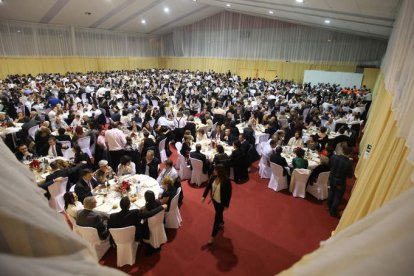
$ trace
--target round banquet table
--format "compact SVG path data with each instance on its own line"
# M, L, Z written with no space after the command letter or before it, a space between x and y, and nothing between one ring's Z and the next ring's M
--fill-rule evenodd
M320 159L318 153L313 151L308 150L307 148L303 148L305 151L305 159L308 160L308 169L311 170L315 169L320 163ZM292 165L292 161L296 156L294 152L294 147L286 146L283 147L282 157L284 157L291 168Z
M255 144L259 144L260 143L260 139L263 135L264 136L269 134L265 133L265 127L262 125L258 124L254 130L255 138ZM237 124L236 126L239 130L240 133L242 133L244 132L244 128L247 127L248 124L244 123L239 123L241 124Z
M210 139L206 140L194 143L191 148L191 152L194 152L196 144L201 144L202 147L201 152L202 153L206 155L207 159L211 162L213 161L214 157L217 152L216 150L212 148L211 144L212 140ZM233 146L230 146L225 143L221 142L222 141L217 141L217 144L221 144L223 146L224 150L225 153L229 156L231 155L233 150Z
M102 188L95 196L97 202L97 206L94 210L109 214L116 213L121 210L119 204L121 199L124 195L121 194L121 192L117 191L115 185L123 182L121 181L128 181L131 185L128 195L131 200L131 205L130 209L142 209L145 205L145 200L144 195L147 190L150 190L154 192L156 199L162 193L162 189L156 180L146 175L138 174L134 175L126 175L119 178L118 181L114 179L109 180L110 189Z

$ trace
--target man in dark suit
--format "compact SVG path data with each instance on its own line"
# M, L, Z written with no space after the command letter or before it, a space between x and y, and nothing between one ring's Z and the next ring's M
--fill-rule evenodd
M76 166L68 168L61 168L56 161L54 161L49 164L52 170L52 172L47 176L46 176L44 184L38 186L48 191L48 185L49 187L52 183L53 185L54 180L60 177L69 177L69 180L67 184L67 191L69 190L71 185L76 182L78 177L79 177L79 171L83 168L85 168L87 163L86 161L82 161L81 163Z
M196 151L190 152L190 157L199 160L201 160L203 164L203 168L202 169L204 174L208 173L208 171L209 165L206 157L207 156L202 153L201 152L201 144L196 144ZM192 170L192 167L191 168Z
M28 137L28 133L29 129L39 124L39 122L26 116L23 120L23 124L21 128L22 128L22 134L25 139Z
M143 239L149 239L149 232L147 228L141 222L142 219L148 218L154 215L167 208L167 205L165 204L154 209L150 211L142 211L138 209L129 210L130 206L130 201L128 197L123 197L120 202L121 211L117 213L111 214L108 221L108 229L113 228L121 228L131 226L136 226L135 239L136 241L140 241Z
M21 144L20 146L19 144L18 150L15 154L16 158L20 161L26 161L31 160L34 156L28 149L28 148L25 144Z
M235 139L236 141L236 139L231 132L231 129L230 128L226 128L223 134L223 138L222 136L221 141L224 141L228 145L232 145L234 141Z
M157 180L160 161L158 158L154 157L154 151L152 150L148 150L146 154L146 157L142 160L142 164L141 167L143 171L142 172L143 174L148 175L153 178Z
M255 137L254 130L250 124L245 128L243 130L243 135L244 135L246 140L252 145L256 144L255 143Z
M66 132L64 128L60 128L59 127L58 132L59 135L55 137L57 141L67 141L72 142L72 141L71 137L67 134L64 133Z
M248 154L248 153L252 145L248 142L246 137L245 133L243 133L239 135L240 147L241 150L247 158Z
M282 166L283 170L283 175L286 175L288 178L288 184L290 181L290 177L288 169L288 164L285 158L281 156L283 149L281 146L278 146L272 155L271 153L269 161L278 165Z
M103 213L99 213L92 211L96 206L96 199L92 196L88 196L83 200L84 209L80 211L77 215L76 222L77 225L85 227L91 227L96 228L100 239L105 240L109 235L108 229L106 225L106 221L107 217L103 217Z
M48 139L48 145L49 146L45 147L45 151L41 154L44 156L51 156L55 157L59 156L63 156L62 149L62 145L57 143L56 144L56 139L54 136L50 136Z
M97 182L93 177L93 171L89 169L85 169L81 171L81 176L78 182L75 187L75 192L77 195L80 202L83 202L84 199L89 196L92 196L94 191L98 190L99 186Z

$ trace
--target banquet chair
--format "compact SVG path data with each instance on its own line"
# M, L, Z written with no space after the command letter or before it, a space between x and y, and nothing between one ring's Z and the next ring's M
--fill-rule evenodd
M181 148L182 148L182 144L181 142L177 142L175 143L175 147L176 149L178 154L180 154ZM180 162L181 162L180 158L177 158L176 165L175 163L175 167L178 171L180 168Z
M151 127L154 127L155 121L155 119L150 120L148 121Z
M295 169L293 171L289 189L293 196L294 197L298 197L305 198L306 194L306 184L310 174L310 170L306 169Z
M179 165L180 163L179 171L178 173L181 180L186 180L191 179L192 171L190 167L187 163L187 161L183 155L182 155L178 152L179 154L178 159Z
M192 166L191 177L190 182L191 184L194 183L198 186L205 182L209 180L208 174L203 173L203 163L201 160L195 159L190 157L190 161Z
M159 150L161 162L163 162L168 159L165 148L166 139L168 138L164 138L164 139L160 141L159 146Z
M79 146L84 153L87 153L90 158L92 158L92 154L90 148L90 142L91 138L90 136L86 136L78 139L77 142Z
M262 155L263 150L266 145L268 145L268 141L270 136L269 134L264 134L258 137L258 143L256 147L256 150L259 155Z
M169 228L178 229L181 225L182 220L178 205L179 194L181 193L181 188L178 188L177 191L176 195L174 197L171 201L169 211L165 213L165 219L166 223L165 224L165 228Z
M92 227L85 227L77 225L76 226L77 230L80 236L85 240L90 243L90 245L94 248L97 255L98 260L99 260L103 257L110 247L109 237L105 240L100 240L97 229Z
M62 148L62 153L64 158L69 159L73 158L74 157L74 153L71 146L71 142L69 141L57 141L57 143L61 144L63 146L67 147L66 149Z
M260 178L264 179L268 179L271 178L272 170L270 166L268 166L267 162L268 162L267 158L265 156L261 156L259 164L259 172Z
M163 244L167 242L167 239L165 231L164 224L165 211L163 210L161 211L155 215L147 219L150 235L148 240L142 240L146 243L149 243L154 249L158 248Z
M117 257L117 266L120 267L127 264L132 265L135 263L137 250L139 243L135 241L135 236L136 226L128 226L130 227L118 228L110 228L109 231L116 245Z
M39 129L39 125L36 125L32 127L28 130L28 134L34 141L35 139L35 135L36 133Z
M62 180L64 181L55 181L52 185L48 186L48 190L51 196L49 202L49 206L59 212L62 212L64 209L64 202L63 195L64 195L66 191L66 186L68 181L67 177Z
M328 184L330 172L323 172L319 174L319 175L316 182L312 185L308 185L307 190L309 193L319 200L323 200L328 198Z
M270 164L272 174L271 175L268 187L269 188L277 192L278 191L289 188L288 187L287 178L288 177L283 175L283 167L279 165L272 162Z

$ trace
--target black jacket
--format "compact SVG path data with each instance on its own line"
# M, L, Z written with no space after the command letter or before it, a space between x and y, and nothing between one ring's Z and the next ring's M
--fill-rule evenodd
M103 240L107 238L109 234L108 230L104 223L103 219L95 212L93 210L83 209L77 214L76 223L77 225L85 227L92 227L97 229L100 239Z
M75 186L75 193L77 194L79 201L83 203L83 201L86 197L91 196L92 196L92 191L87 183L81 178ZM95 188L98 184L95 179L92 178L91 183L92 187Z
M227 179L222 183L220 185L220 193L221 203L223 206L228 208L230 204L232 193L232 188L231 183L229 179ZM211 197L213 196L212 194L213 190L212 192L213 183L215 178L214 177L210 179L210 180L204 191L203 196L204 198L207 197L208 193L210 192Z

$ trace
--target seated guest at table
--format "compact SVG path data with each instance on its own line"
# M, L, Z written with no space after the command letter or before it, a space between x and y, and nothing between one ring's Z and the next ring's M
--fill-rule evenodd
M224 131L221 130L221 125L217 124L214 130L212 130L211 135L211 139L213 140L217 140L217 141L221 140L221 137L223 137Z
M135 233L135 241L142 241L142 239L149 239L149 231L143 223L142 225L141 220L148 218L156 214L167 207L161 205L149 211L142 211L138 209L130 210L130 205L131 205L129 197L123 197L120 201L120 206L121 210L120 212L111 214L108 221L108 229L115 228L122 228L130 226L136 226Z
M54 136L50 136L48 139L48 147L45 149L47 150L45 155L55 157L59 156L63 156L62 149L62 148L66 147L58 143L56 143L56 139Z
M76 128L77 126L81 126L82 124L82 120L80 115L78 113L76 116L75 114L75 118L72 121L70 125L72 128Z
M88 167L93 169L93 165L91 160L88 154L82 151L82 150L79 145L75 144L72 149L74 153L74 163L77 164L82 163L80 162L84 161L86 162Z
M328 119L329 120L325 122L324 127L328 128L327 129L328 134L330 132L334 132L335 130L335 123L333 117L331 117Z
M91 196L86 196L83 201L84 209L78 212L76 220L76 224L79 226L96 228L100 239L105 240L109 236L109 232L107 226L106 227L107 221L107 217L103 217L104 213L98 213L92 210L96 207L96 201L95 197Z
M308 162L305 158L304 160L305 151L301 148L298 148L294 150L297 157L293 158L292 163L293 170L294 169L307 169L308 167Z
M269 161L276 164L281 166L283 169L283 175L288 177L288 184L290 181L290 169L286 160L282 155L283 149L281 146L277 146L274 153L272 153L269 159Z
M239 135L240 147L240 148L245 156L248 157L248 155L249 151L252 146L247 140L246 135L243 133ZM234 146L234 143L233 144Z
M290 138L289 143L288 141L288 146L299 147L304 147L304 145L303 140L301 136L301 132L300 131L296 131L294 137Z
M85 134L82 126L76 126L74 130L74 134L72 138L72 142L74 143L80 138L86 137L86 134Z
M144 193L145 203L146 201L145 205L144 210L149 211L153 210L156 208L157 208L162 205L161 201L155 198L155 195L153 191L149 190L148 190Z
M157 180L159 167L160 162L158 158L154 157L154 151L152 150L148 150L146 154L146 156L142 161L142 166L143 174L147 175Z
M120 176L126 175L128 174L132 174L132 175L136 174L136 165L135 163L131 161L131 157L127 155L125 155L121 157L120 162L117 169L117 175Z
M157 144L156 144L154 139L150 137L150 133L147 131L143 131L144 136L142 150L142 154L145 155L146 155L147 151L150 150L155 150L157 148Z
M241 148L241 144L239 140L236 140L233 144L233 149L232 153L230 157L230 162L232 169L233 167L234 175L234 181L237 183L242 183L247 182L249 178L248 175L248 168L249 164L248 163L247 156Z
M268 133L270 137L271 136L280 128L280 127L277 121L276 117L271 117L268 124L267 128L265 129L265 133Z
M317 142L321 145L321 149L324 149L327 142L328 142L328 139L327 128L323 126L319 128L318 138Z
M66 122L61 118L61 115L58 115L56 116L54 121L52 121L51 125L51 129L54 130L61 128L67 128L68 126Z
M93 177L93 171L90 169L83 169L81 172L79 181L78 182L75 186L75 190L74 190L77 195L79 199L82 203L84 199L89 196L93 196L94 192L100 189L100 184L99 186L97 182Z
M198 142L207 141L208 139L206 134L205 133L205 132L204 128L201 128L197 130L197 134L196 141Z
M212 162L213 168L217 165L220 164L225 168L227 175L229 175L230 165L230 159L228 155L224 152L224 147L221 145L217 145L216 150L217 152L214 157Z
M329 158L325 156L321 156L320 158L321 164L316 167L312 171L308 179L307 184L308 185L312 185L316 182L318 177L320 173L330 171L329 162Z
M318 137L317 135L310 135L308 141L306 143L307 148L313 151L319 150L320 146L318 142L317 143Z
M28 133L29 129L39 124L39 121L37 121L26 116L23 120L23 124L21 128L22 128L22 137L28 137Z
M167 208L166 211L168 212L170 208L171 201L176 194L177 192L176 188L175 188L173 179L170 177L168 176L164 178L162 183L162 187L164 191L160 196L160 200L162 204L167 204Z
M346 128L348 127L341 127L338 131L338 133L340 134L333 139L334 145L332 146L336 147L337 144L344 142L350 142L350 139L348 135L346 135Z
M243 130L243 134L245 138L251 145L255 145L255 132L253 128L251 123L249 123Z
M225 142L226 143L228 144L226 145L232 145L234 141L235 139L236 141L236 137L232 135L231 130L230 128L226 128L224 131L224 133L221 139L221 141Z
M100 160L98 164L99 167L100 168L95 171L94 176L98 184L102 185L106 185L108 180L112 179L115 175L115 174L110 166L108 165L108 161L106 160Z
M56 179L60 178L69 177L66 189L68 191L72 185L78 181L80 171L85 168L87 162L82 162L75 166L70 166L69 162L62 160L58 159L50 163L51 170L50 174L46 176L44 183L38 186L48 191L48 186L50 186Z
M67 214L71 219L74 223L76 220L78 212L84 208L82 203L79 201L77 196L76 193L70 192L66 192L63 197L64 201L65 204L64 209Z
M192 137L189 135L184 135L184 141L181 148L180 153L182 155L188 159L189 154L191 150L192 141Z
M35 137L36 151L38 156L46 156L49 147L48 143L48 139L51 133L50 129L49 128L49 123L46 121L41 124L41 125L38 131L36 132Z
M192 152L190 152L190 157L194 159L201 160L203 165L202 169L204 174L208 173L208 169L209 165L205 154L201 153L202 146L200 145L202 144L196 144L196 150ZM191 168L192 170L192 165Z
M18 150L15 154L16 158L20 161L31 161L33 159L34 155L29 151L27 146L25 144L21 144L20 146L19 144Z
M236 111L236 114L234 114L234 120L236 123L237 124L242 123L243 119L243 116L240 108L239 107Z
M187 120L187 122L184 128L184 132L186 130L190 130L191 134L195 139L196 135L196 126L194 122L194 117L191 115L190 115Z
M168 176L172 178L174 182L176 180L178 176L178 172L176 170L173 165L173 161L169 159L168 159L164 161L164 168L159 175L157 179L157 181L160 185L161 184L164 178Z
M71 137L67 134L66 135L66 130L63 128L58 128L58 135L56 136L55 137L57 141L68 141L72 143L72 141Z

